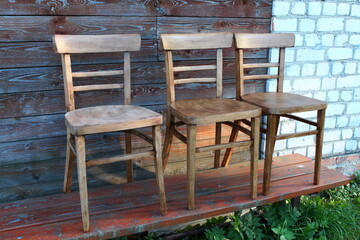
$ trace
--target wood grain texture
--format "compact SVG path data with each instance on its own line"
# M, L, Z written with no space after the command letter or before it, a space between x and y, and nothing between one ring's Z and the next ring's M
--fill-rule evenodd
M155 179L148 181L145 188L142 182L98 189L90 190L90 209L94 214L92 218L92 224L98 227L89 234L82 233L81 220L78 215L79 205L74 203L78 201L77 194L58 195L23 201L19 201L14 204L1 204L1 233L4 238L15 239L26 234L34 239L38 239L45 235L50 239L59 239L59 232L62 238L85 239L106 238L124 235L186 222L192 219L208 218L217 215L231 212L244 208L252 207L319 191L348 183L350 178L342 175L335 171L323 168L324 182L317 186L307 183L311 177L311 163L309 159L296 157L292 159L289 155L285 161L276 159L274 165L274 174L276 181L272 182L275 189L270 196L260 196L256 201L251 200L249 193L249 181L247 177L249 173L249 164L239 165L229 168L222 168L205 171L198 175L199 192L196 196L198 209L189 212L186 208L181 189L185 187L186 181L184 175L167 177L165 183L169 190L168 199L169 213L173 214L171 218L166 216L162 217L159 213L154 211L158 203L158 199L149 197L156 194ZM132 199L132 204L128 203L123 196ZM259 165L259 173L261 176L262 164ZM52 209L53 215L48 213L48 208ZM145 196L148 200L145 205L143 200ZM129 224L130 218L135 225ZM292 187L288 188L290 182Z

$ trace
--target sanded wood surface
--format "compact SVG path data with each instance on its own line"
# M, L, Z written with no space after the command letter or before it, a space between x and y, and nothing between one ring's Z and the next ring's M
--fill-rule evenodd
M313 185L312 181L313 175L313 161L303 156L294 154L285 156L274 158L273 169L273 175L270 194L266 196L259 195L256 200L251 200L249 180L250 168L249 163L243 163L221 168L197 172L196 193L197 206L194 210L186 210L186 175L169 176L165 177L165 184L168 200L168 215L162 216L158 209L158 200L155 179L89 190L89 205L92 222L90 233L83 233L77 192L19 201L11 203L0 204L0 238L6 239L103 239L165 227L231 212L250 207L257 206L316 192L342 185L347 184L350 178L335 171L322 167L320 185ZM263 162L259 161L259 176L262 176ZM260 182L257 189L261 188ZM146 198L146 203L142 200Z
M295 35L291 33L275 33L265 34L267 33L261 34L246 34L238 33L236 34L235 35L235 44L236 48L246 49L247 48L270 48L275 47L273 48L286 47L293 47L295 42Z
M273 93L267 92L269 93L255 93L247 95L242 96L242 100L243 100L249 103L254 104L262 108L264 114L283 114L308 111L322 109L326 108L327 104L326 102L317 99L311 98L296 94L286 93Z

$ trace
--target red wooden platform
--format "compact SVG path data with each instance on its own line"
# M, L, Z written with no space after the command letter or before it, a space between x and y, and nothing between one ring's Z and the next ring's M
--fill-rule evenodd
M104 239L141 232L148 230L166 227L199 219L206 218L247 208L261 205L316 192L349 183L350 178L335 171L322 167L321 184L316 186L312 184L314 163L307 158L297 154L275 158L270 195L265 197L260 194L256 200L252 200L249 195L249 167L247 163L231 165L226 168L215 169L198 172L196 176L196 210L186 210L186 175L170 176L165 178L168 207L168 214L164 216L160 215L155 180L145 180L127 184L115 185L89 190L89 200L91 227L91 233L82 233L82 226L78 192L75 192L19 201L10 203L0 204L0 239ZM259 180L262 179L263 161L259 163ZM261 180L257 188L261 191Z

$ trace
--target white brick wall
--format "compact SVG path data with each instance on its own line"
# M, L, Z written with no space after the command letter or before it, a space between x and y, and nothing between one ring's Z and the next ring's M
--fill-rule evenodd
M295 47L286 51L286 68L285 75L286 89L291 92L328 101L328 108L326 114L323 153L324 157L334 156L360 152L360 1L354 0L328 0L324 1L316 0L273 0L272 32L291 32L295 34ZM275 154L280 155L288 153L298 153L313 157L315 138L310 136L293 139L283 140L275 146ZM280 133L298 132L310 129L308 125L291 120L281 120L279 129ZM312 120L316 119L316 112L308 112L301 115ZM273 91L276 87L274 81L266 88ZM271 51L271 57L276 58L276 54Z

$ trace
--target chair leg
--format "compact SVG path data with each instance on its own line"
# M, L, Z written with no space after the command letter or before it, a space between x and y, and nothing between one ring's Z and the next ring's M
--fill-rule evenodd
M233 148L227 148L225 153L223 159L221 166L224 167L225 167L229 164L230 160L233 150ZM231 132L230 138L229 139L229 143L232 142L236 141L236 140L238 136L239 131L233 128ZM238 124L241 121L237 120L233 123Z
M269 193L271 174L273 155L275 143L275 139L279 121L279 116L275 115L268 115L267 118L266 142L265 155L264 167L263 186L263 195L268 195Z
M87 186L86 171L86 165L85 140L83 136L76 136L75 138L77 157L77 169L78 173L79 189L81 205L82 218L83 224L83 228L84 232L88 232L90 228L90 221L89 217L88 200Z
M167 212L166 200L164 182L162 165L161 146L161 134L160 125L158 125L153 127L153 140L155 153L154 162L155 167L156 179L158 187L160 204L160 211L164 216Z
M320 183L321 162L322 158L322 151L323 139L324 131L325 113L325 109L320 109L322 110L318 110L317 117L317 130L319 131L316 136L316 141L315 160L314 180L314 184L317 185Z
M167 118L167 122L166 127L164 144L162 154L162 167L164 171L169 157L173 136L172 132L171 130L174 124L175 118L174 120L174 116L172 116L168 111Z
M66 157L65 170L64 179L63 192L65 193L69 193L71 190L72 182L72 178L74 165L74 161L75 155L69 145L70 143L71 134L68 130L67 135L67 140Z
M188 209L190 210L195 208L195 161L196 157L195 153L196 145L196 125L187 125L187 189Z
M251 138L253 142L251 149L251 175L250 173L251 188L250 193L252 198L255 199L257 198L257 194L258 176L258 169L259 149L260 128L260 117L256 117L251 119Z
M126 161L127 175L127 182L133 182L133 160L128 160ZM125 132L125 141L126 153L128 154L132 152L132 148L131 133L127 132Z
M215 141L215 144L221 144L221 136L222 127L221 123L216 123ZM220 166L220 150L215 150L214 155L214 168L219 168Z

